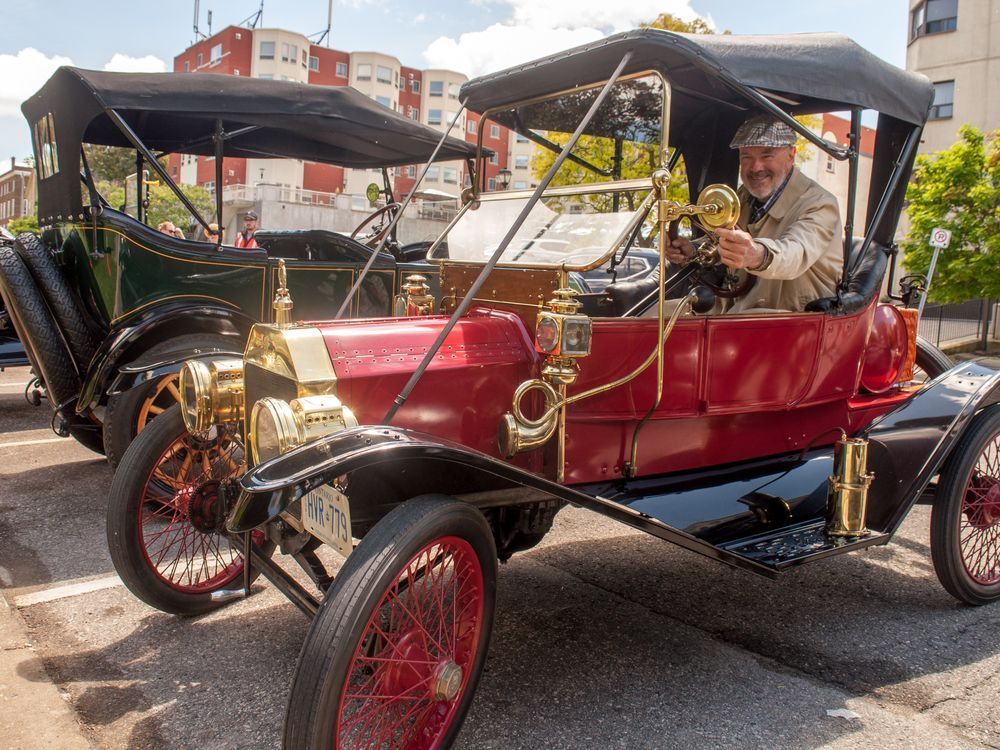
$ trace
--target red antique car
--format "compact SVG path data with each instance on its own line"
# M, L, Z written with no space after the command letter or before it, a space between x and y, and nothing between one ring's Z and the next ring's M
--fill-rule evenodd
M131 591L156 608L180 614L200 613L244 592L261 573L313 619L291 692L284 730L284 747L447 747L457 735L483 668L492 624L498 561L538 543L566 503L581 506L735 567L764 575L889 541L912 505L933 500L932 545L935 569L947 590L965 603L982 604L1000 598L999 374L975 365L955 366L915 338L916 314L879 300L910 169L933 93L926 79L892 68L841 36L700 37L643 29L466 83L460 95L465 106L517 132L547 171L533 190L488 192L481 181L468 191L463 210L429 252L438 261L440 299L429 296L423 278L409 278L395 318L292 324L293 300L279 290L274 325L255 325L242 360L191 361L182 372L183 409L159 416L126 453L112 489L107 531L116 566ZM736 156L728 145L741 121L754 112L770 113L836 160L846 161L850 176L842 280L832 296L810 301L805 312L717 314L717 299L746 293L749 280L720 268L714 233L740 216ZM569 287L574 274L605 266L613 271L633 248L659 247L659 274L580 295ZM863 237L853 238L862 109L879 113ZM829 143L792 118L797 114L850 111L850 144ZM684 269L667 267L667 239L682 218L692 218L698 252ZM276 548L301 564L319 592L300 585L271 558ZM316 552L323 544L347 557L334 578ZM691 197L670 193L682 158ZM923 382L912 375L914 362L933 378Z

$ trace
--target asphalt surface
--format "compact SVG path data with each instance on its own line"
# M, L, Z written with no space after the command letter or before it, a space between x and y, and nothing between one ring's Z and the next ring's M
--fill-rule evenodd
M917 507L892 544L808 566L772 581L734 570L578 509L565 509L543 544L501 566L497 618L485 673L457 746L464 749L617 748L1000 748L1000 604L975 609L957 605L935 580L928 546L929 508ZM267 583L257 583L252 596L199 619L180 619L154 611L137 600L116 580L105 543L104 513L111 472L103 460L71 440L59 440L48 430L49 410L26 405L21 392L27 369L0 373L0 590L24 624L34 658L17 667L17 680L54 682L77 718L84 738L97 748L277 748L288 690L308 621ZM0 723L46 722L40 715L9 716L11 705L0 700Z

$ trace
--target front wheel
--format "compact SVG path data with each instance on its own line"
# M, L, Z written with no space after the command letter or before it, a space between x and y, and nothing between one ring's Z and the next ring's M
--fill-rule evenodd
M497 566L494 539L483 516L471 506L445 496L424 496L400 505L374 526L352 554L337 577L311 627L301 651L286 713L283 746L288 749L443 748L451 745L469 708L485 661L494 612Z
M152 607L171 614L198 615L223 605L212 593L243 586L244 557L223 531L225 483L238 477L243 461L244 449L239 436L222 428L214 428L210 439L195 438L185 430L179 407L173 406L151 422L127 449L111 485L106 523L109 548L116 571L133 594ZM258 534L257 545L263 543L263 536Z
M959 600L972 605L986 604L1000 598L1000 407L994 406L983 412L974 419L952 452L941 474L933 505L931 523L931 544L932 558L937 576L947 591Z

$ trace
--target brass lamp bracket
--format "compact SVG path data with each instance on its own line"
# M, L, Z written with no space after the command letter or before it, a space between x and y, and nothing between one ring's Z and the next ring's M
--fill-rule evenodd
M408 317L433 315L435 311L435 301L426 282L426 277L419 274L411 274L406 277L401 285L402 294L396 296L394 308L396 316Z

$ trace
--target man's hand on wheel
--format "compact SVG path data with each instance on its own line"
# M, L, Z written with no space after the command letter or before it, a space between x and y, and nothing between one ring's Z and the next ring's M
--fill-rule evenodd
M719 249L721 258L724 264L731 269L754 268L760 266L764 259L764 248L753 240L750 234L743 230L738 228L731 229L719 228L717 232L719 239Z
M679 266L685 266L690 260L694 253L694 249L692 243L686 239L678 237L672 240L666 249L666 259Z

